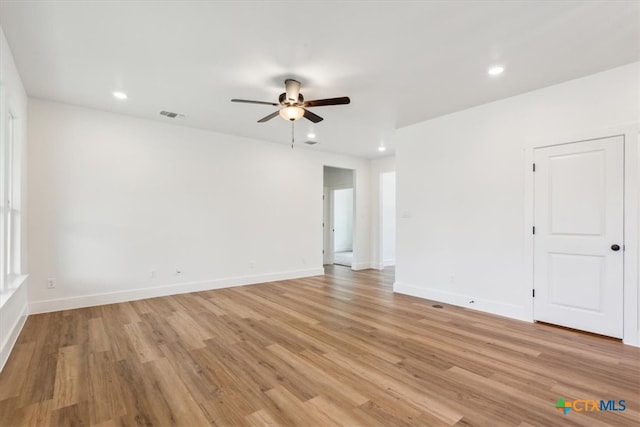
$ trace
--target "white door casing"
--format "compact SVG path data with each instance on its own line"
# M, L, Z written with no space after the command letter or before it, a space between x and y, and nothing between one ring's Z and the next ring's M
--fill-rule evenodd
M622 136L612 137L534 149L534 222L535 226L534 245L534 319L609 336L621 338L623 333L624 167L624 144Z

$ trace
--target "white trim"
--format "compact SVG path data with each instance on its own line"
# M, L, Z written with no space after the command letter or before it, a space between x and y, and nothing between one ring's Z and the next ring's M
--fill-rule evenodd
M534 156L534 151L532 147L531 149L525 149L523 158L524 164L524 183L525 187L524 208L524 226L523 230L524 234L524 263L523 276L522 280L525 285L522 294L522 299L525 303L526 311L528 314L528 320L534 322L534 302L532 294L534 286L534 238L532 229L534 220L534 174L533 170Z
M355 263L355 261L352 265L351 270L356 271L368 269L376 269L380 270L379 266L375 264L373 264L369 262L363 262Z
M355 271L363 270L367 269L384 270L385 266L382 264L374 262L369 262L367 263L357 263L355 268L352 264L351 270Z
M395 266L396 263L395 259L386 259L388 260L384 260L383 265L385 267Z
M151 288L141 288L130 290L70 297L31 302L28 307L31 314L57 311L137 300L171 295L255 284L315 276L324 275L324 268L315 268L313 269L299 270L275 273L193 282L175 284Z
M393 286L393 291L399 293L462 307L476 310L514 319L530 322L529 316L525 306L519 306L490 300L480 299L460 294L448 292L432 288L426 288L419 286L403 283L395 282Z
M7 334L5 339L0 348L0 371L1 373L14 347L20 333L28 317L28 305L25 300L25 303L22 308L18 317L16 318L14 323Z
M639 261L638 243L640 238L638 226L639 210L638 199L640 188L639 182L640 152L639 148L640 140L639 126L636 126L624 134L625 175L624 180L624 243L624 306L623 343L634 346L640 347L640 302L639 298L640 286L638 273Z
M638 198L640 189L639 180L640 167L639 148L640 137L638 124L632 123L599 130L593 130L565 136L552 138L542 141L527 141L525 152L525 222L524 226L525 234L525 265L524 276L525 289L529 296L525 299L532 320L533 318L533 299L530 293L534 286L533 267L533 246L534 242L532 233L534 200L533 175L531 168L534 156L534 149L556 145L604 138L620 135L624 137L625 162L624 187L624 243L625 247L624 258L624 317L623 344L635 346L640 346L640 326L639 321L640 311L638 271L639 264L638 259L639 254L638 249L639 238L638 221L639 213Z

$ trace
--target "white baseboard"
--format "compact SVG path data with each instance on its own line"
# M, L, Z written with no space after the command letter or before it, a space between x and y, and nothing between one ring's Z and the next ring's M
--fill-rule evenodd
M57 311L123 302L157 297L238 286L248 285L307 277L324 275L324 268L315 268L313 269L299 270L259 275L248 276L193 282L175 284L151 288L144 288L115 292L77 296L71 297L30 302L28 310L31 314Z
M637 336L637 338L633 339L623 339L623 342L624 344L636 347L640 347L640 331L639 329Z
M520 306L458 294L448 292L436 289L416 286L398 282L395 282L393 288L394 292L405 294L417 297L436 301L498 315L524 321L531 322L533 321L530 313L527 313L526 307Z
M370 269L372 268L377 269L379 268L375 265L370 264L372 263L366 262L361 262L359 263L353 263L351 269L355 271L360 270Z
M0 372L2 371L5 365L21 331L28 317L28 305L25 301L13 325L8 330L4 339L0 347Z
M386 267L395 266L396 262L395 259L386 259L388 260L384 260L383 263L384 267Z

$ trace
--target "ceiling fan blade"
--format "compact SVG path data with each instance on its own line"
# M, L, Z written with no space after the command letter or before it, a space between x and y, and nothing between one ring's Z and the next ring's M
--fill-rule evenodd
M313 122L313 123L317 123L323 120L323 118L312 112L305 109L304 112L304 117L309 120Z
M266 116L259 120L258 119L258 123L263 123L270 120L275 117L279 114L279 110L276 111Z
M232 99L231 102L247 103L256 104L270 105L274 106L278 106L279 104L271 102L256 101L250 100L236 99Z
M316 100L306 101L304 103L304 107L309 107L326 106L337 105L350 104L350 97L339 97L337 98L332 98Z

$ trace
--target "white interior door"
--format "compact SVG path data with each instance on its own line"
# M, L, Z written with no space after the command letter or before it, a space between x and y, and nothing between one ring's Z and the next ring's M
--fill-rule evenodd
M534 320L542 321L619 338L623 336L623 198L624 148L622 136L535 149L534 202L535 233L534 238Z

